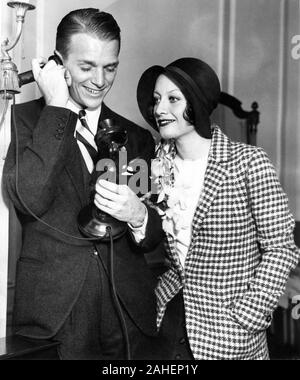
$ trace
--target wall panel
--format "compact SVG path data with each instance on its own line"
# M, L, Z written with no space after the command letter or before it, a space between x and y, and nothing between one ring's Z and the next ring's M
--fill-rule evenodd
M292 46L291 43L292 37L297 34L300 35L300 17L299 0L288 1L287 16L286 47L287 45L285 75L286 81L284 98L285 104L285 111L283 117L281 141L282 155L282 182L289 196L291 207L298 221L300 220L300 106L300 59L296 60L292 58L291 51Z
M237 1L235 66L234 79L234 93L238 98L243 99L243 103L250 106L251 102L255 99L258 103L262 112L258 133L258 145L264 147L269 154L272 161L276 163L277 153L275 149L278 137L276 129L278 103L279 73L279 48L278 44L279 36L280 14L280 1L268 0L253 0L251 1Z

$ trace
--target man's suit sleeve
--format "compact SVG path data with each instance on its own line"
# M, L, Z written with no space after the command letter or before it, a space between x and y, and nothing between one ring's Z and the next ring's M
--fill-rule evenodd
M284 292L286 284L290 271L297 265L299 258L299 251L294 242L293 232L294 226L294 221L288 207L288 201L286 196L281 187L274 168L270 162L265 152L261 149L257 149L251 160L248 172L248 192L251 211L256 224L258 243L261 253L261 262L256 271L256 275L248 286L248 291L239 298L231 311L231 316L241 324L244 328L253 333L265 329L270 325L272 318L272 314L277 306L279 298Z
M14 128L12 128L12 139L6 159L3 174L5 186L15 206L23 213L27 214L28 212L24 204L39 217L49 208L53 201L55 196L55 191L60 172L63 168L65 158L68 153L68 145L73 135L77 120L77 115L66 109L58 107L46 106L43 110L37 122L32 122L32 120L24 108L15 113L15 118L18 135L18 163L16 166L16 145Z
M156 210L146 205L148 214L148 219L145 232L145 236L143 240L138 243L140 249L144 252L148 252L154 250L162 240L164 236L161 219ZM148 176L149 180L148 185L149 186L148 190L151 190L151 181L150 177L151 171L151 161L155 155L155 143L151 133L147 130L143 130L142 138L139 143L140 145L140 156L147 162L148 170ZM134 236L131 231L132 238L136 243Z
M161 219L156 210L153 208L146 205L148 215L144 238L140 242L136 242L133 232L130 230L133 239L143 253L146 253L154 250L162 240L164 237L164 232L163 232Z

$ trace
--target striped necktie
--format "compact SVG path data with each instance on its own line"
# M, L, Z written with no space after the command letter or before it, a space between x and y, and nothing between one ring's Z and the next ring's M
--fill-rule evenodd
M80 110L78 115L80 121L83 128L76 131L76 139L82 143L84 145L88 152L94 164L94 166L97 162L98 153L97 149L90 143L94 141L94 136L86 121L86 114L85 110Z

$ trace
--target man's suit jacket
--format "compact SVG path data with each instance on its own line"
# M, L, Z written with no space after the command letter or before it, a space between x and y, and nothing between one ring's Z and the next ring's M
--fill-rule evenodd
M219 128L215 127L205 176L204 187L193 219L192 239L183 269L176 253L175 240L169 235L166 243L167 255L172 264L170 270L162 275L156 290L158 301L158 324L160 324L168 301L183 288L187 332L191 348L196 359L264 359L268 357L265 330L271 323L273 312L284 289L290 270L295 267L299 259L299 250L295 245L293 235L294 221L289 211L287 198L282 190L273 167L263 149L231 141L223 134Z
M36 338L48 338L54 336L65 321L77 299L86 276L90 255L94 254L93 244L89 241L74 239L59 232L59 230L71 235L82 238L77 226L77 216L82 207L89 203L91 177L85 167L81 153L74 136L74 131L78 116L71 111L60 107L45 106L43 99L16 105L15 116L18 134L19 167L16 173L16 149L14 128L12 132L12 142L5 162L4 179L9 194L19 214L22 225L22 251L17 266L16 290L15 294L14 323L18 334ZM146 264L143 253L152 249L160 239L159 227L160 219L150 208L147 235L151 239L145 239L139 247L135 243L129 231L121 238L114 243L114 257L116 288L121 301L136 324L143 332L149 335L155 334L155 298L154 294L155 280ZM126 128L128 135L127 152L129 161L138 156L149 162L154 153L154 143L150 132L143 129L113 112L103 104L100 119L113 118ZM107 263L109 245L100 242L97 246L105 266ZM30 214L32 212L47 224L43 224ZM16 180L19 194L19 198L16 189Z

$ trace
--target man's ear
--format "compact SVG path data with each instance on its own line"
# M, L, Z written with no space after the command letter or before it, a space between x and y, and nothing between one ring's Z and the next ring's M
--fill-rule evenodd
M66 82L69 88L71 86L72 82L72 78L70 73L69 70L65 69L65 73L64 75Z
M59 59L61 61L61 65L65 65L63 63L64 61L62 55L56 50L55 49L54 53Z
M65 79L68 86L70 87L72 83L72 78L70 73L68 69L65 68ZM58 56L58 57L61 61L61 62L63 66L63 58L61 54L56 50L55 49L54 54Z

